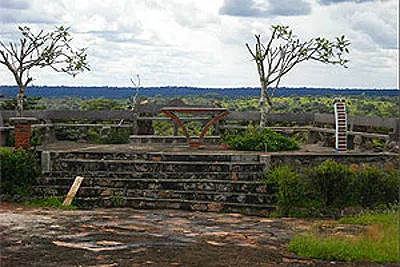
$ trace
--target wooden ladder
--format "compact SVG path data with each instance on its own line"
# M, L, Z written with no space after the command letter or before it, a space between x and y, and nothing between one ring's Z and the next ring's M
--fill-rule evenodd
M347 115L346 111L345 100L341 98L336 98L334 102L335 115L336 135L336 139L335 148L337 152L343 152L347 151Z

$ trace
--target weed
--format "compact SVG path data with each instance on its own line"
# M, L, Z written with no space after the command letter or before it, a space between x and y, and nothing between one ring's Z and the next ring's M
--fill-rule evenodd
M63 201L63 198L62 197L58 197L53 196L49 197L40 199L36 199L28 201L25 202L24 205L29 206L39 207L50 208L54 208L70 210L76 210L77 208L78 207L74 204L73 204L69 206L64 206L62 205Z

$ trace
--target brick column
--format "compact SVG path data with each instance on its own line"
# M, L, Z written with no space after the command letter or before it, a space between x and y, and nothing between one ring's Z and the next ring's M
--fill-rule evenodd
M20 148L27 148L31 147L30 141L31 133L31 124L36 121L36 118L30 117L14 117L10 118L10 123L12 123L15 127L15 148L19 149Z

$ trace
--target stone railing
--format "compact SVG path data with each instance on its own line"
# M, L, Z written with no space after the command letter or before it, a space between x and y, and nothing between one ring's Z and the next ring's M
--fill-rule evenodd
M36 118L38 122L31 127L42 129L43 140L51 140L53 135L53 129L56 127L78 127L85 128L96 127L100 128L100 133L108 133L110 128L116 127L120 128L125 127L132 127L132 134L152 135L152 121L164 121L171 122L171 127L174 127L174 135L178 134L178 126L169 117L159 117L162 105L143 105L138 107L139 117L133 117L132 112L123 110L78 111L53 111L49 110L39 111L25 111L23 116ZM379 139L384 141L388 147L396 147L396 142L399 142L400 124L400 119L396 118L385 118L354 116L348 116L348 134L350 139L349 146L358 150L366 149L370 146L373 139ZM290 113L284 114L268 114L268 121L272 123L282 123L295 124L295 127L271 127L277 131L286 133L297 132L309 132L309 142L314 143L319 142L321 145L332 146L332 138L334 138L334 118L333 114L322 114L302 113L298 114ZM213 133L216 135L220 134L220 131L228 129L243 128L243 126L232 126L230 122L247 122L252 121L257 123L260 119L260 114L257 112L239 112L233 111L219 123L215 125ZM9 124L9 119L17 114L13 111L6 111L2 110L0 113L0 139L1 145L4 145L8 132L13 130L13 126ZM191 121L201 121L205 118L197 117L189 117L181 119L186 122ZM133 129L135 119L138 123L138 129ZM384 130L386 133L379 133L379 130ZM67 123L65 122L76 121L76 123Z

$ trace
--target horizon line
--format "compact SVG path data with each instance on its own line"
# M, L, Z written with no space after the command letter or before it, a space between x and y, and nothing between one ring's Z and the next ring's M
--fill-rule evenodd
M319 89L342 90L400 90L400 88L377 88L355 87L323 87L309 86L311 87L305 86L283 86L278 89ZM229 87L205 87L201 86L169 85L165 85L161 86L140 86L139 88L143 89L154 88L168 88L172 87L179 88L183 88L206 89L212 89L221 90L228 89L232 90L239 89L260 89L260 87L254 86ZM130 88L135 89L135 86L121 86L99 85L33 85L26 88L27 89L34 87L75 87L98 88L116 88L121 89ZM18 87L18 85L0 85L0 87Z

